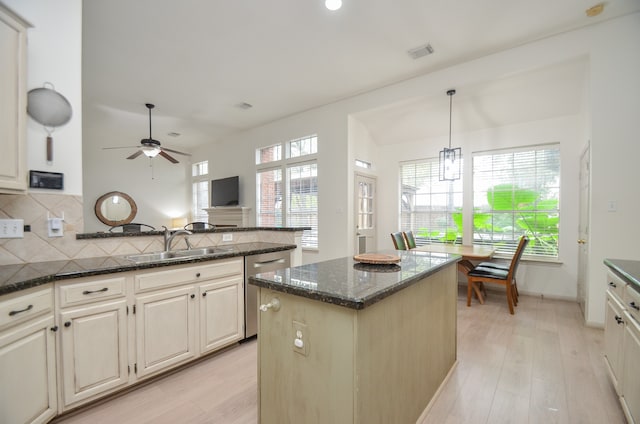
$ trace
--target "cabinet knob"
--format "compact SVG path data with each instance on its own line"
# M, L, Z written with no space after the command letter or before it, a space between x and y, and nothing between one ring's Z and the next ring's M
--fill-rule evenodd
M207 294L205 291L202 295L202 297L206 297L207 295Z
M58 327L59 326L55 325L49 329L53 332L57 332L58 328Z
M199 271L197 274L196 272L196 276L198 279L201 275L201 274Z
M609 282L608 286L609 285L611 287L615 288L618 286L613 282Z
M270 308L274 311L278 311L280 308L280 302L278 298L273 298L270 303L260 305L260 310L263 312L267 312Z
M69 327L71 326L71 322L69 321L65 322L64 325L65 327Z
M195 298L195 294L191 294L190 296L193 300Z
M624 320L619 316L617 315L614 317L618 325L619 324L623 324L624 322Z
M640 311L640 306L639 306L633 301L629 303L630 306L635 309Z

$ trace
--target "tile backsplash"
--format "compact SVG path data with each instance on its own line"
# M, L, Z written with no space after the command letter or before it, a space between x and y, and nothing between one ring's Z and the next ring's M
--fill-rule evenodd
M25 225L31 225L31 232L25 232L23 239L0 239L0 266L5 265L114 255L133 254L163 250L163 236L157 236L105 238L76 240L76 234L83 232L83 212L82 197L73 195L29 193L27 194L0 194L0 219L23 219ZM295 243L294 233L278 231L242 231L233 233L233 244L260 241L276 243ZM222 233L205 233L188 236L194 247L214 246L231 243L222 242ZM64 213L64 237L48 237L47 217L62 217ZM179 239L174 242L178 249L183 241Z

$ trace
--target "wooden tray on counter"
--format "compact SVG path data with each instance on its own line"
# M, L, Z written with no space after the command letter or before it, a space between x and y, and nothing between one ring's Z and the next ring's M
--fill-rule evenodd
M385 254L373 253L363 253L363 254L354 255L353 259L358 262L362 263L373 264L382 264L386 265L390 264L394 264L401 261L400 257L396 255Z

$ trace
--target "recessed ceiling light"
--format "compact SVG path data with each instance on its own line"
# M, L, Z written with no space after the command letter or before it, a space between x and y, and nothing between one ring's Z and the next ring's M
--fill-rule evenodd
M433 53L434 51L433 47L428 43L427 44L410 50L407 52L412 59L417 59L419 58Z
M253 107L254 106L246 102L243 102L236 105L238 108L246 110L249 109Z
M342 0L326 0L325 3L326 8L332 11L334 11L340 9L342 5Z

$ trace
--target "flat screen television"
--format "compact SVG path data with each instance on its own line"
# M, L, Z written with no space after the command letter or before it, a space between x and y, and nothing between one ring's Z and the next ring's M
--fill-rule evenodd
M239 176L213 180L211 182L211 207L228 206L235 206L239 205Z

